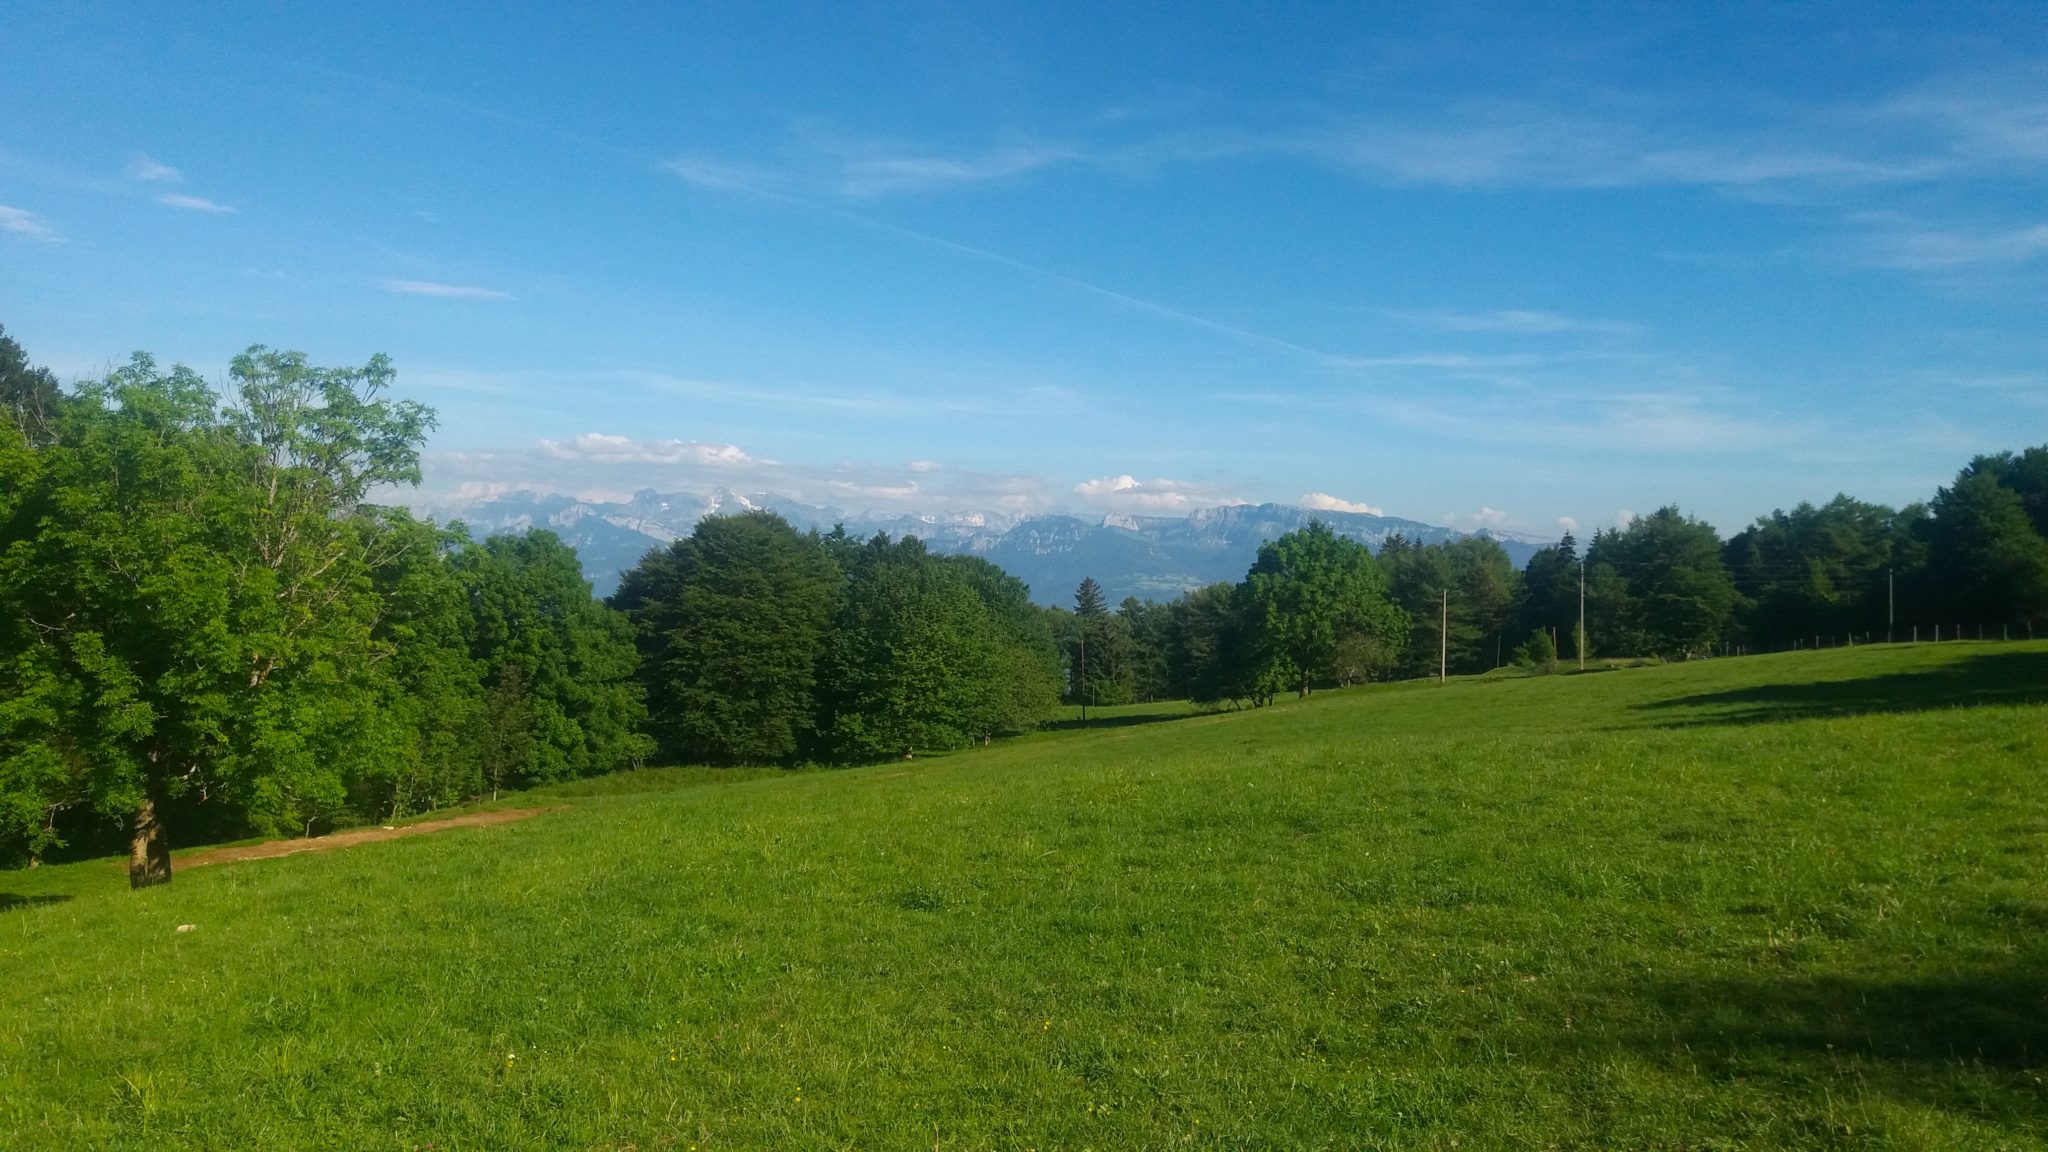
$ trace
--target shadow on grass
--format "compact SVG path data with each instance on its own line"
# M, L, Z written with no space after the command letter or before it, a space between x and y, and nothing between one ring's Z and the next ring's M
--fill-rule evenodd
M18 908L49 905L67 902L74 898L69 894L51 894L23 895L14 893L0 892L0 912Z
M1621 994L1655 1011L1637 1034L1624 1034L1621 1042L1644 1056L1723 1079L1764 1081L1796 1097L1809 1095L1817 1083L1835 1082L1852 1066L1858 1082L1893 1097L2032 1130L2048 1117L2048 1101L2036 1078L2048 1063L2048 974L2022 967L1897 980L1827 976L1684 981L1628 987Z
M1105 717L1092 717L1084 721L1076 717L1048 721L1041 725L1041 731L1066 731L1111 729L1192 719L1205 714L1200 712L1182 712L1167 714L1152 714L1120 715Z
M1657 725L1669 727L1754 723L1793 719L2000 705L2048 703L2048 651L1992 652L1927 670L1856 679L1774 684L1673 698L1636 705L1637 709L1658 714Z

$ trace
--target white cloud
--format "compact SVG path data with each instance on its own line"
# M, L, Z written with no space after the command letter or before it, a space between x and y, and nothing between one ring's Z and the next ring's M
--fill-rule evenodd
M750 455L735 445L672 439L640 440L625 436L599 433L584 433L566 441L543 439L538 442L542 453L554 459L626 464L683 464L735 469L755 467L774 463Z
M1469 531L1481 529L1507 529L1512 522L1509 513L1486 506L1482 506L1478 511L1469 514L1447 513L1444 518L1446 526Z
M0 204L0 230L40 240L55 242L62 238L38 213Z
M928 474L940 471L942 466L938 462L922 459L908 461L907 466L910 472L921 474Z
M1312 492L1302 496L1299 502L1301 506L1308 509L1324 511L1335 511L1380 516L1384 515L1383 509L1361 502L1347 501L1326 493Z
M128 177L133 180L158 183L178 183L183 181L183 175L175 168L160 162L142 153L134 153L131 158L127 170Z
M1073 490L1086 504L1147 511L1182 512L1208 506L1245 503L1240 499L1220 495L1200 485L1167 479L1141 481L1128 474L1089 480L1075 485Z
M163 194L155 198L159 204L181 209L216 214L233 214L237 212L236 208L218 203L203 197L174 194Z
M448 499L460 502L473 502L493 500L513 492L523 490L530 486L516 482L467 480L460 483L448 493Z
M417 295L441 298L504 301L513 299L511 294L503 291L474 286L454 285L429 281L392 279L382 281L384 291L400 294Z
M1578 521L1570 516L1558 516L1555 522L1562 532L1575 535L1579 527Z
M921 493L919 485L913 481L898 485L880 484L863 484L842 480L829 481L829 487L838 493L879 499L905 501L917 498Z
M1621 528L1626 528L1637 518L1637 514L1633 510L1624 508L1617 511L1615 518L1616 525Z

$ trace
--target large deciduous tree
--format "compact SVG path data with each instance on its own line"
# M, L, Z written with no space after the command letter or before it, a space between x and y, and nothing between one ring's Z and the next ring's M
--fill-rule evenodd
M1366 637L1390 652L1398 646L1407 622L1400 610L1386 599L1386 576L1364 545L1337 536L1325 523L1318 521L1263 545L1241 588L1242 617L1256 631L1263 654L1280 664L1278 671L1305 698L1317 679L1336 677L1338 656L1348 638Z
M60 407L34 479L9 521L1 583L8 591L10 709L4 735L8 760L43 780L45 806L84 803L131 822L131 883L141 887L170 879L166 825L173 813L226 809L255 831L299 830L344 808L347 779L380 752L372 656L377 609L361 534L351 519L372 486L417 482L419 448L433 420L426 408L382 397L391 369L381 357L358 369L316 369L299 356L258 347L233 361L234 403L226 405L193 373L180 367L165 373L143 354L104 380L84 384Z

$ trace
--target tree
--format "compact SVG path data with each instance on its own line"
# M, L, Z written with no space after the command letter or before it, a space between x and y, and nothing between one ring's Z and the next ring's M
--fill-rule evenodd
M1211 691L1219 682L1218 666L1221 661L1225 636L1235 624L1234 586L1228 583L1216 583L1185 594L1167 606L1165 634L1165 656L1168 696L1210 703L1224 697Z
M993 625L999 667L986 734L1011 735L1036 729L1058 704L1061 663L1058 649L1043 612L1031 600L1028 586L990 562L975 556L957 555L939 559L973 587Z
M1593 645L1626 654L1681 658L1709 654L1730 628L1738 595L1721 553L1721 542L1711 526L1668 506L1633 521L1623 529L1597 534L1588 553L1588 606Z
M1527 640L1515 649L1513 658L1515 665L1546 673L1554 671L1557 659L1556 646L1549 631L1541 627L1531 632Z
M1519 632L1545 631L1551 638L1555 649L1557 640L1575 636L1578 619L1580 560L1575 537L1568 531L1557 544L1540 550L1531 558L1523 573L1514 609L1512 628Z
M632 623L622 614L593 599L575 552L549 531L533 530L517 535L497 535L453 555L453 563L468 592L474 621L472 657L491 670L489 688L500 702L512 697L507 685L514 669L533 737L528 758L507 768L505 782L525 786L638 766L653 749L645 728L645 697L638 678Z
M1091 578L1084 578L1077 588L1070 632L1065 639L1068 670L1068 702L1088 706L1127 704L1134 698L1132 667L1132 645L1126 621L1110 613L1100 586Z
M1451 575L1450 598L1451 629L1447 657L1451 670L1466 674L1482 672L1498 665L1502 640L1509 625L1519 590L1520 578L1502 545L1489 537L1468 536L1443 546Z
M2048 444L2029 448L2019 453L2008 452L1975 457L1963 471L1965 477L1980 472L1989 472L1995 476L1999 484L2018 495L2036 532L2048 538Z
M1167 605L1128 597L1118 606L1117 617L1130 644L1128 663L1133 699L1139 702L1149 702L1171 698L1168 670L1167 635L1170 613Z
M849 556L847 578L822 659L820 733L825 753L834 760L857 761L914 755L918 749L958 747L997 731L1012 713L1001 679L1017 667L1004 642L1004 634L964 569L938 561L913 537L894 543L880 534Z
M450 558L474 546L460 522L444 528L417 520L402 510L382 509L359 519L379 609L372 636L379 672L379 722L390 727L389 752L368 765L364 774L350 782L349 807L357 814L387 819L459 803L486 791L480 750L507 730L485 716L487 667L473 656L474 628L469 591Z
M1938 491L1932 503L1932 562L1941 604L1953 618L2005 622L2038 620L2048 615L2048 542L2032 527L2022 495L2001 483L1997 470L1966 468L1953 484Z
M1745 643L1767 647L1788 646L1796 639L1885 630L1889 578L1903 559L1899 514L1892 509L1839 495L1822 507L1803 502L1789 512L1778 510L1760 519L1724 544L1723 555L1740 597L1738 607Z
M805 537L773 512L758 511L701 520L691 535L645 557L625 578L609 603L633 621L653 727L666 754L683 761L720 764L792 762L810 742L818 711L813 684L838 589L839 571L818 536Z
M236 358L230 371L238 402L228 407L189 369L162 371L145 355L62 403L38 459L35 487L22 495L4 540L7 652L14 655L3 688L18 701L0 735L7 776L34 775L45 808L86 803L131 825L131 884L144 886L169 880L168 824L175 818L230 820L251 831L299 830L344 811L348 780L387 750L377 718L374 626L378 609L356 516L363 496L374 485L416 483L418 452L433 415L419 405L382 399L391 371L381 357L360 369L313 369L298 356L258 348Z
M35 445L48 443L54 433L57 410L63 398L55 377L48 369L32 366L21 346L5 334L4 326L0 326L0 416L11 422L25 442Z
M1262 546L1244 582L1241 603L1242 618L1255 629L1266 654L1302 697L1307 696L1315 679L1334 677L1340 648L1348 636L1363 636L1391 649L1405 629L1406 619L1386 598L1386 576L1362 544L1336 536L1326 524L1316 521Z

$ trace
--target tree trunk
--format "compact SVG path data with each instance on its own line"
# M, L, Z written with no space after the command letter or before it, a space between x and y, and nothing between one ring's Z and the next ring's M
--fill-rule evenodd
M145 798L135 816L132 833L129 875L131 888L136 889L170 883L171 867L169 847L153 798Z

